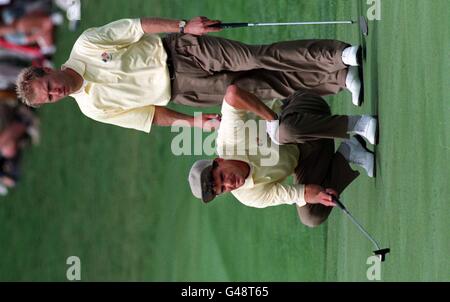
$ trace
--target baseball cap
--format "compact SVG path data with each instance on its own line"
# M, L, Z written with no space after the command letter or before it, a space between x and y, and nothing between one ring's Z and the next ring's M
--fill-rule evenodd
M214 160L200 160L195 162L190 171L188 179L190 186L192 192L194 196L202 200L203 202L207 203L213 200L216 196L213 189L214 185L212 174Z

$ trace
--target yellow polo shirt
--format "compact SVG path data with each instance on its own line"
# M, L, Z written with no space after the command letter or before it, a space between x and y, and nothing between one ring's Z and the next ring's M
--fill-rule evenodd
M150 131L155 110L155 106L166 106L171 97L170 80L168 68L166 64L167 56L159 36L144 33L139 19L122 19L101 27L88 29L77 40L67 61L61 68L71 68L83 77L85 84L81 90L71 95L76 101L83 114L97 121L147 132Z
M306 204L304 197L304 185L300 184L294 184L292 185L284 183L288 176L292 175L298 163L299 153L299 148L295 145L273 145L265 130L265 123L259 124L264 126L257 131L253 131L258 135L250 135L250 132L244 128L250 128L251 124L245 124L245 122L251 121L255 122L254 115L250 115L244 111L236 109L230 105L224 100L222 106L222 118L216 140L217 152L220 157L227 159L240 160L248 163L251 168L250 173L243 186L231 192L240 202L248 206L260 208L285 204L294 204L301 206ZM276 161L268 160L271 156L275 155ZM280 104L273 103L272 108ZM246 127L243 127L243 122Z

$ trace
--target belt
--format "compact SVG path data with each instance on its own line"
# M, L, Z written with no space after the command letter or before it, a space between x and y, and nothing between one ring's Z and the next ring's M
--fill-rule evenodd
M167 55L167 59L166 62L169 72L170 81L175 79L174 65L173 64L172 55L170 49L166 40L164 36L161 40L162 40L162 44L165 51Z

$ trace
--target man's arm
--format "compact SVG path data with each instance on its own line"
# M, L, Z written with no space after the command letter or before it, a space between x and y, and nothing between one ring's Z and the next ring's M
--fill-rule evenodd
M249 111L254 113L263 119L269 121L275 120L277 117L277 115L257 97L253 94L234 85L230 85L227 89L224 99L228 104L237 109Z
M178 121L182 121L192 127L196 126L205 130L210 131L213 129L217 129L220 123L220 115L216 114L202 114L200 119L196 121L195 117L178 112L165 107L155 106L155 111L152 123L159 126L171 126Z
M123 46L135 43L141 39L144 34L154 34L168 32L179 32L179 20L174 20L158 18L142 18L138 19L122 19L114 21L103 26L89 29L84 32L80 37L80 44L84 40L99 46L103 49L107 46L113 48L119 45ZM219 21L213 21L203 17L196 17L188 22L185 28L184 32L187 33L199 35L209 32L219 31L221 28L207 26L221 22Z
M296 184L290 185L279 183L273 183L264 186L256 187L251 189L232 192L239 201L249 206L260 208L285 204L295 204L298 206L303 206L307 204L322 204L326 206L334 206L331 195L338 197L338 193L332 189L325 189L319 185L309 184L304 185L302 184Z
M180 20L165 19L159 18L141 18L141 25L144 32L148 34L163 33L170 33L179 32L179 24ZM208 27L211 25L216 24L221 22L217 20L210 20L205 17L196 17L187 22L187 23L183 32L195 35L202 35L209 32L216 32L222 30L217 27Z

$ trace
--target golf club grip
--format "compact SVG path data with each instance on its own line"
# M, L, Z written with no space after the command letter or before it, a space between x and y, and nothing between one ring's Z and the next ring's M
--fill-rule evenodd
M247 27L249 23L219 23L211 25L209 27L221 28L222 29L232 28Z
M342 202L334 196L332 196L333 202L335 202L338 207L343 210L346 210L346 208Z

